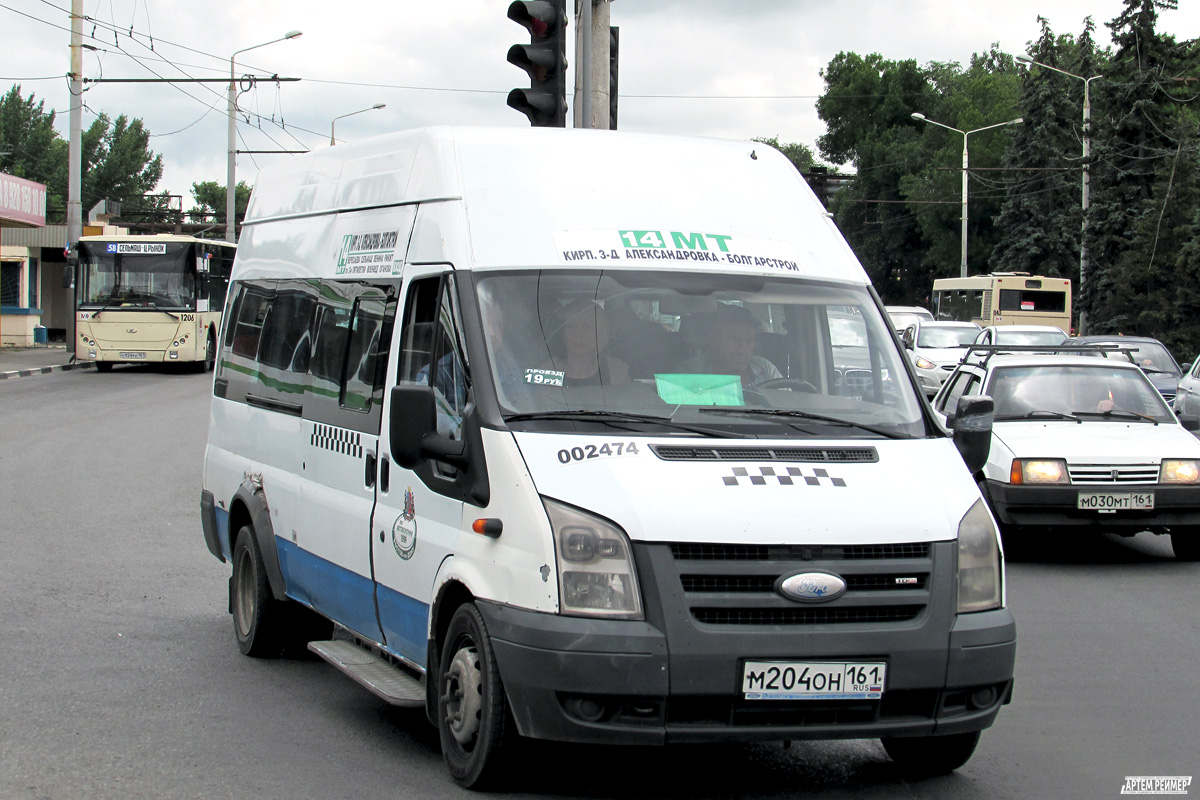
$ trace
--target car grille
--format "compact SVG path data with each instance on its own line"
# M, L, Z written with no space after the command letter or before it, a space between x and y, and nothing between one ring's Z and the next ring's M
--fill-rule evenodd
M720 626L826 626L856 624L890 625L910 622L922 616L929 604L934 561L933 549L929 543L882 545L759 545L674 543L669 546L691 619L698 624ZM827 571L841 576L847 583L847 592L830 601L807 604L788 599L774 590L778 579L805 571Z
M1159 481L1159 464L1143 464L1141 465L1068 465L1069 478L1073 484L1154 484Z

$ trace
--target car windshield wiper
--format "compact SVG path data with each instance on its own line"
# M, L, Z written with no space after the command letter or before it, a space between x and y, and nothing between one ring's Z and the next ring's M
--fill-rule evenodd
M1049 410L1033 410L1023 414L998 415L993 419L996 421L1006 421L1030 419L1035 419L1045 417L1049 418L1069 420L1078 423L1082 421L1073 414Z
M729 408L721 407L700 407L697 412L733 415L779 417L808 420L856 428L876 434L889 439L902 439L910 437L872 425L857 422L837 417L823 415L805 411L785 409Z
M1151 422L1158 426L1159 420L1154 417L1125 409L1111 409L1106 411L1076 411L1072 413L1077 415L1100 416L1107 418L1132 419L1140 419Z
M669 417L628 412L597 410L575 409L554 411L516 413L504 417L506 422L533 420L567 420L590 421L609 423L649 423L700 434L705 436L731 438L756 438L749 434L714 429L702 426L698 426L676 421Z

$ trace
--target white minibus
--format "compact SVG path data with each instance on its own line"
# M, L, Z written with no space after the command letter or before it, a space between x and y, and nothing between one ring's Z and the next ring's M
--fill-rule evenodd
M757 143L583 130L436 127L330 148L264 170L257 180L237 253L218 348L201 502L204 537L213 555L232 566L228 604L242 653L267 657L305 646L390 703L426 708L454 780L477 789L503 778L508 746L519 737L599 745L875 737L909 774L941 774L963 765L1011 695L1016 644L996 526L975 482L990 443L991 400L964 396L950 436L926 403L862 267L795 168L774 149Z

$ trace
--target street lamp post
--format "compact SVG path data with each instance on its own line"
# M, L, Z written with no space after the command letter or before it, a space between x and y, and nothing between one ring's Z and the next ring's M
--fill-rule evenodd
M919 113L912 113L911 118L960 133L964 136L962 158L961 227L961 250L960 277L968 277L968 168L969 162L968 139L971 134L995 128L1023 123L1023 118L1018 118L1005 122L965 131L953 127L930 119Z
M1083 293L1089 264L1087 246L1087 233L1090 202L1090 167L1091 131L1090 82L1104 76L1096 75L1087 78L1035 60L1027 55L1017 55L1016 60L1031 64L1081 80L1084 85L1082 133L1082 159L1081 204L1082 214L1081 231L1079 293ZM1081 309L1079 315L1079 335L1085 335L1087 331L1087 309Z
M335 133L335 124L337 120L372 110L384 109L387 105L383 103L379 103L371 107L362 109L335 117L331 120L331 133L330 146L336 146Z
M279 38L235 51L230 58L230 78L227 103L228 127L226 217L226 241L236 242L236 201L236 89L235 58L238 54L279 42L301 36L303 32L294 30Z

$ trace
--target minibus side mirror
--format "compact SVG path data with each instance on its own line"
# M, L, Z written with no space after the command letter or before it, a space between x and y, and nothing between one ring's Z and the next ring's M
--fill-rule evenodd
M414 469L422 462L430 458L458 467L465 467L467 463L465 441L455 441L437 433L435 395L430 386L409 384L393 387L391 391L391 405L389 431L391 456L398 465L406 469Z
M1200 416L1190 415L1178 415L1178 418L1183 428L1188 431L1195 432L1200 431Z
M979 395L965 395L959 398L956 411L952 417L948 419L947 424L953 424L952 439L970 472L974 474L983 468L987 461L990 450L994 412L994 403L991 397Z

